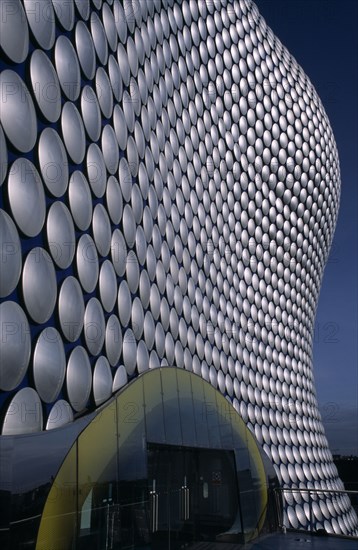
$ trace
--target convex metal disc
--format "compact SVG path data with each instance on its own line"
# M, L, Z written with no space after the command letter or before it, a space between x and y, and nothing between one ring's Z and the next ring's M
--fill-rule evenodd
M66 383L68 398L73 408L78 412L84 409L90 396L92 381L91 367L87 352L85 350L82 346L77 346L71 353L68 362L66 376Z
M24 300L27 310L34 321L38 323L44 323L48 321L52 314L56 303L57 293L57 283L55 269L50 256L42 247L35 247L29 253L25 260L22 277L22 285Z
M62 387L65 375L66 363L65 353L63 343L60 335L56 329L52 327L48 327L43 330L38 338L35 348L33 362L33 371L35 386L39 395L44 402L49 403L55 401Z
M72 276L68 276L63 282L59 294L58 309L60 324L62 332L67 340L74 343L79 337L82 331L85 311L83 295L80 284L76 278Z
M23 153L27 153L34 147L37 137L37 120L34 105L30 94L26 86L17 73L11 70L4 70L0 75L0 121L4 131L9 140L16 149Z
M68 159L64 145L59 135L53 128L47 127L42 131L39 142L38 149L39 162L41 174L44 182L50 193L56 197L62 197L67 189L69 172L68 163Z
M38 49L33 52L30 63L30 72L32 88L41 112L47 121L54 123L59 119L61 112L61 93L59 81L55 70L49 58L43 51Z
M26 373L30 358L31 349L30 328L26 315L20 306L16 303L12 301L5 301L0 306L0 326L3 336L0 342L0 353L1 357L0 368L0 389L7 391L12 390L18 386L24 377Z
M36 236L42 229L44 224L46 211L45 195L41 179L35 167L30 161L25 158L17 158L9 171L8 188L10 207L15 220L21 231L30 237Z
M26 387L17 392L11 401L6 411L2 429L2 435L16 435L34 433L41 431L43 428L43 423L42 406L40 398L36 391L30 387ZM31 411L31 414L24 414L24 411Z
M8 296L16 287L20 277L22 264L21 244L16 227L12 219L4 210L0 209L0 250L2 251L0 259L0 268L1 272L0 281L0 297L2 298Z
M28 54L29 44L29 34L27 22L23 7L20 0L12 0L12 1L1 4L0 31L0 46L10 60L16 63L22 63L26 58Z

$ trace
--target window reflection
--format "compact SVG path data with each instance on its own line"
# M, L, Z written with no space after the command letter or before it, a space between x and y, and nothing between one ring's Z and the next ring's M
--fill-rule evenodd
M183 377L179 375L177 378L178 395L182 434L183 441L183 445L189 446L197 444L197 438L196 423L193 421L194 417L193 393L192 389L191 378Z
M145 421L146 427L146 435L148 440L163 443L165 442L164 421L162 391L162 379L160 369L156 369L145 377L144 392Z
M173 444L182 445L182 437L181 418L180 414L178 393L177 374L177 369L167 368L165 376L161 376L163 395L163 408L165 428L165 442L169 444Z

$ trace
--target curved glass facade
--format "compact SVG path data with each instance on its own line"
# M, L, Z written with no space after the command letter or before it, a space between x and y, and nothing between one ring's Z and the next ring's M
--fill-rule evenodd
M276 524L272 509L268 515L268 493L278 482L273 470L263 457L253 437L228 401L206 382L196 376L180 369L166 368L152 371L141 376L120 393L116 399L96 414L92 421L81 433L63 462L50 490L43 512L37 539L36 549L61 548L167 548L169 539L173 549L186 542L224 540L249 541Z

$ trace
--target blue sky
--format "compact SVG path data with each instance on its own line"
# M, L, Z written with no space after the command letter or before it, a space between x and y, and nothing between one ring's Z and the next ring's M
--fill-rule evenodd
M356 0L257 0L256 4L268 24L301 65L317 89L330 120L335 136L340 157L342 185L339 217L330 257L326 266L316 319L316 331L313 355L315 380L320 408L328 439L333 453L358 454L358 393L357 338L358 316L357 283L358 277L357 260L358 230L357 169L358 148L357 137L358 115L358 88L357 84L358 62L358 41L357 37L358 7Z

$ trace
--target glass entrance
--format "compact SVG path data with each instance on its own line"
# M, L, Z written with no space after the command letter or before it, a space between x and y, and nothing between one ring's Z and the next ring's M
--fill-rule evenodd
M216 541L218 536L230 530L239 515L239 502L234 453L230 451L179 447L154 444L148 444L148 478L150 498L150 525L152 533L152 550L175 550L195 541Z
M268 532L268 486L278 484L271 464L269 469L253 436L230 403L207 382L196 375L182 369L165 367L148 371L131 383L93 418L78 435L51 484L47 482L45 491L49 491L42 514L36 545L37 550L52 548L88 548L100 550L166 550L195 547L196 541L204 547L206 542L239 543L252 541L260 533ZM73 438L74 425L59 428L62 439ZM38 437L48 438L43 432ZM244 499L241 508L238 499Z

